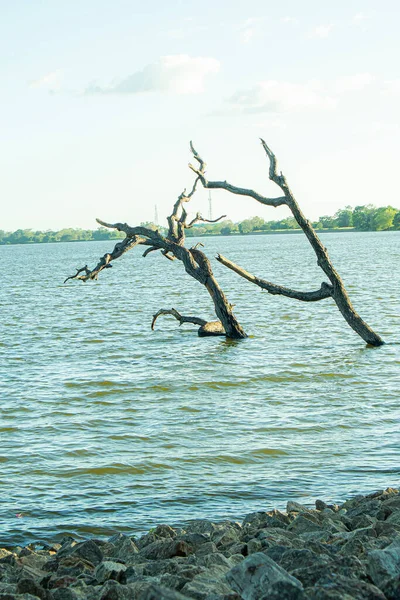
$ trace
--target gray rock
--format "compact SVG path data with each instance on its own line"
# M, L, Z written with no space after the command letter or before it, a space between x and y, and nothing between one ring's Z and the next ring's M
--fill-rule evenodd
M366 549L363 543L357 538L353 538L344 544L340 549L338 553L343 556L349 556L353 555L357 556L361 556L366 554Z
M121 560L127 564L135 560L139 550L133 540L127 536L123 535L119 535L117 536L113 536L109 541L112 545L111 552L106 555L118 560Z
M395 510L397 511L392 512L388 518L387 518L386 522L391 524L394 525L400 526L400 510Z
M186 533L181 536L179 536L179 540L186 543L192 548L194 553L197 553L200 549L200 548L206 544L210 544L210 538L208 535L197 533Z
M303 590L295 586L291 582L283 581L278 581L268 586L266 593L262 596L260 600L306 600L306 598Z
M68 542L62 547L57 554L57 559L72 556L81 558L95 565L99 564L103 559L103 554L97 544L92 540L88 540L80 543Z
M377 521L374 526L377 536L382 536L397 537L400 533L400 524L393 523L386 521Z
M263 551L264 554L279 564L282 557L290 548L287 546L276 545L270 547Z
M243 554L241 555L246 556L249 554L248 550L247 543L242 542L238 542L233 544L228 546L228 547L221 546L217 549L218 553L219 551L224 552L225 555L229 556L232 554ZM260 545L262 547L261 542Z
M301 504L293 501L288 501L287 503L286 512L289 513L293 512L302 513L311 513L312 509Z
M308 549L289 549L283 554L278 562L279 565L290 573L295 570L303 568L308 568L315 565L321 566L328 564L330 558L320 556Z
M78 556L72 555L71 556L63 557L60 561L58 565L57 572L57 577L65 576L72 577L77 577L83 575L91 575L95 568L93 563Z
M78 600L79 596L70 588L58 588L52 592L52 596L53 600Z
M368 560L367 571L372 580L378 587L383 588L392 579L394 579L400 576L400 537L391 544L382 550L373 550L368 555Z
M181 590L181 593L196 600L207 600L211 594L222 596L230 594L232 590L226 582L214 576L213 570L210 570L198 575L191 581L185 584Z
M187 578L180 575L167 573L161 576L159 584L165 587L179 591L183 588L183 586L191 580L190 578Z
M160 585L152 584L147 589L142 591L138 596L138 600L188 600L188 596L185 596L175 590L170 589L166 587Z
M366 514L362 514L352 518L348 518L347 522L349 523L349 527L352 531L357 529L371 527L369 526L374 526L377 522L377 518Z
M385 595L376 587L366 582L340 576L336 576L333 578L328 578L322 579L317 583L313 589L307 589L306 591L308 600L385 600Z
M120 563L109 561L104 561L97 566L95 570L94 575L96 579L100 584L105 582L109 580L115 580L124 583L126 579L125 574L127 567Z
M271 527L284 528L290 523L290 519L288 515L277 510L265 512L258 512L252 513L246 516L242 524L244 529L257 530L263 528Z
M27 593L21 594L13 594L3 593L5 594L0 593L0 600L36 600L39 598L37 597Z
M267 528L259 531L256 538L263 542L263 540L268 541L270 545L274 545L278 544L285 545L292 545L297 539L296 534L290 531L282 529L274 528Z
M400 577L397 577L392 579L385 583L383 590L387 599L390 600L400 600Z
M3 562L5 558L8 558L13 555L16 556L14 553L4 548L0 548L0 562Z
M196 556L198 556L207 555L213 553L218 552L218 550L216 546L213 542L208 542L204 544L203 544L195 550Z
M122 585L115 581L110 580L103 585L99 590L96 597L100 600L137 600L142 588L146 589L149 584L147 583L139 587L139 588L133 584L126 585Z
M247 555L250 555L254 553L259 552L262 550L262 545L260 540L256 539L253 538L248 541L246 545Z
M240 541L240 537L242 529L240 524L228 522L229 523L222 524L219 529L211 533L211 541L215 543L217 547L226 546L232 545L237 542Z
M14 566L10 564L0 564L0 581L4 584L8 583L11 584L16 584L20 578L22 572L22 568L18 565Z
M3 594L15 595L17 592L17 584L5 583L1 581L0 582L0 595Z
M393 496L389 496L386 500L382 502L381 507L381 511L382 509L384 516L385 514L385 518L394 512L399 511L400 509L400 494L398 494Z
M207 534L211 535L214 531L218 530L218 525L208 520L200 519L196 519L188 522L185 526L185 531L188 533L194 533Z
M194 551L186 542L172 539L167 539L165 540L158 540L147 545L140 550L140 556L151 560L171 558L177 556L188 556Z
M206 567L208 569L213 569L214 573L220 572L221 576L231 569L233 565L230 559L226 558L223 554L219 553L213 553L213 554L199 558L199 565Z
M269 595L275 594L275 591L281 588L285 588L286 597L295 599L303 596L303 587L300 581L290 575L273 560L262 553L255 553L245 559L226 574L226 578L232 589L240 594L244 600L258 600Z
M44 589L40 584L29 578L23 578L18 581L17 586L17 594L30 594L36 596L42 600L51 600L51 595L49 591Z
M347 517L352 520L356 517L361 516L367 516L376 517L381 509L381 502L376 499L372 500L366 500L347 508Z
M291 570L291 575L299 579L305 588L312 586L322 579L334 579L341 576L345 578L354 579L365 579L367 575L364 565L360 560L353 556L349 557L335 556L337 557L327 557L320 556L318 561L304 567Z
M293 532L297 534L316 532L316 531L321 532L322 528L320 524L313 519L311 519L309 515L305 516L304 514L301 514L295 518L288 527L288 530Z
M180 570L178 574L166 573L161 576L160 580L160 584L168 588L175 589L180 591L186 583L190 582L195 577L201 573L204 573L206 569L201 566L191 566L189 565Z
M152 560L147 562L142 565L142 575L146 577L158 577L165 573L178 573L180 565L176 559L163 560Z

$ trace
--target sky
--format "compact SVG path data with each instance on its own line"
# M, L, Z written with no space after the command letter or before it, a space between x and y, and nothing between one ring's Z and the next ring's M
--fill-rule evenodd
M42 230L69 227L96 228L96 216L108 222L123 221L133 225L154 219L155 205L162 225L182 189L191 187L195 176L189 169L191 140L206 162L208 179L227 180L236 186L252 188L265 195L280 196L280 191L268 178L268 165L258 138L263 137L278 157L279 165L306 216L313 220L349 205L400 205L396 184L400 151L400 3L396 0L337 0L331 3L320 0L205 0L201 2L189 0L0 0L1 143L0 148L0 229L10 231L20 228ZM290 215L287 208L264 207L250 198L235 196L221 190L211 192L213 218L225 213L234 221L257 215L269 221ZM190 201L189 211L208 214L208 191L200 188Z

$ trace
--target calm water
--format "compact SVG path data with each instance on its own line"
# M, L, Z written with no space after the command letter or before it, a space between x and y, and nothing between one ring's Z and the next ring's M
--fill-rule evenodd
M153 254L144 260L137 248L125 256L93 283L62 282L75 268L94 261L113 245L106 242L1 247L0 337L0 545L50 539L66 532L82 535L105 535L115 530L137 533L162 522L179 524L196 517L239 518L251 511L284 506L288 498L310 503L318 497L339 501L350 494L399 484L400 463L399 406L400 371L399 294L400 232L361 234L326 234L322 236L360 314L389 344L377 349L366 348L361 339L348 328L331 300L308 305L267 294L216 263L215 271L250 339L234 342L219 338L199 339L193 326L180 327L172 317L159 318L156 331L150 331L152 313L172 306L185 313L214 319L211 302L205 290L183 272L182 265ZM304 289L318 289L323 276L302 234L205 239L205 251L212 257L217 250L251 271L274 282Z

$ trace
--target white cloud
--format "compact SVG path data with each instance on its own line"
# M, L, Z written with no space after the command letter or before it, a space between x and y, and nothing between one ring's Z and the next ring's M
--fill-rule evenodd
M243 112L252 113L270 112L275 113L295 112L306 109L321 109L323 110L335 108L336 104L335 98L325 92L321 85L317 82L310 82L303 84L275 81L277 80L267 80L260 83L248 90L237 91L228 101Z
M339 93L363 90L367 87L371 86L375 81L375 76L369 73L359 73L354 75L348 76L344 76L337 79L334 86L335 90Z
M254 36L255 34L255 29L253 28L248 28L244 30L243 30L240 35L242 43L244 43L246 44L250 42Z
M282 130L287 128L287 123L277 116L272 114L270 117L261 121L254 122L251 126L261 131L263 130L280 129Z
M371 19L371 15L366 13L360 12L356 14L355 14L352 20L353 20L353 23L358 24L360 24Z
M148 65L119 82L103 87L93 84L87 88L86 94L134 94L148 92L170 92L176 94L192 94L204 91L205 78L210 74L218 73L220 66L219 60L209 57L191 57L187 55L172 55L162 57L155 63Z
M395 96L400 96L400 79L394 79L392 80L387 80L384 82L384 86L382 91L384 95L392 96L397 97Z
M53 91L59 90L61 88L62 76L63 75L61 70L57 70L47 74L36 80L30 81L30 87L40 88L44 88Z
M329 24L322 24L314 28L315 29L311 32L310 37L323 39L328 37L330 34L333 28L333 24L331 23Z
M392 135L394 134L398 135L400 127L399 123L386 122L380 121L374 121L369 123L365 126L366 133L371 133L376 135L383 134L387 134Z
M294 17L288 16L284 16L286 17L281 18L281 22L285 23L286 24L297 24L298 22L298 20Z
M239 31L240 41L245 44L247 44L255 37L259 30L259 24L262 19L252 17L245 20L239 27Z

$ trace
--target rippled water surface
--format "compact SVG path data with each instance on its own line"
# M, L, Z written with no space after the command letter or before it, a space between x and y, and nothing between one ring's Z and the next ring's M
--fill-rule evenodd
M154 332L150 330L152 313L173 306L184 313L215 319L209 297L203 287L186 275L181 265L152 254L144 260L137 249L121 259L95 283L62 282L75 268L94 261L113 246L110 242L1 246L2 282L0 289L0 468L0 542L10 544L49 539L67 532L80 535L104 535L116 530L137 533L162 522L179 524L193 518L239 518L251 511L284 506L288 498L310 503L318 497L339 501L350 494L398 484L400 468L399 399L400 377L399 286L400 233L328 234L321 236L346 284L353 303L364 319L389 343L380 348L370 349L349 329L331 300L308 304L267 294L216 263L215 272L250 338L235 343L221 338L198 339L194 326L179 327L172 317L161 317ZM273 282L303 289L317 289L323 278L304 236L298 234L205 239L205 251L212 257L217 250L250 271Z

